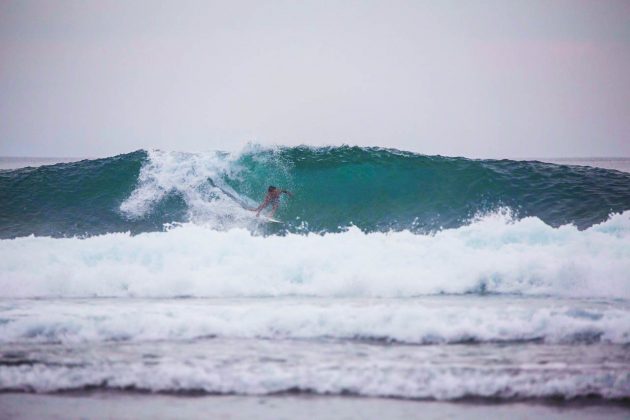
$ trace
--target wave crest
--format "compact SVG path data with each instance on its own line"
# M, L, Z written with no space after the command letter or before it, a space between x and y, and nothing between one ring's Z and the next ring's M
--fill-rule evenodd
M82 236L129 231L133 233L161 231L165 223L192 223L222 230L239 227L252 231L259 228L247 210L262 200L269 183L292 190L296 195L281 205L278 216L285 222L283 226L263 229L270 234L321 232L339 232L353 225L365 232L408 231L420 234L468 225L476 215L492 213L508 207L516 218L535 217L555 228L570 223L583 230L606 220L611 213L620 213L630 209L630 174L611 170L509 160L476 160L423 155L381 148L341 147L279 147L271 149L253 145L238 153L209 152L192 153L141 151L109 158L6 171L0 171L0 238L11 238L33 234L59 237Z

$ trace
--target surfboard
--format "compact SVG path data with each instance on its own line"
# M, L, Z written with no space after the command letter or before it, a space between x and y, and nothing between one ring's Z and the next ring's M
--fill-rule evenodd
M246 210L256 211L256 209L251 207L246 203L242 200L224 189L215 184L211 178L207 178L208 181L211 186L218 189L223 193L229 197ZM284 222L269 217L261 214L259 218L264 220L265 222L278 223L282 224Z
M208 181L211 186L218 189L224 194L229 197L242 207L247 210L252 210L252 208L246 203L241 199L215 184L213 180L211 178L207 178Z

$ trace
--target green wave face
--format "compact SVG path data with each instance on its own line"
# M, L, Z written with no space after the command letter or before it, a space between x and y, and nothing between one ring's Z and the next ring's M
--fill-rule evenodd
M7 238L28 235L71 236L126 231L134 233L162 230L165 223L182 222L204 223L210 220L243 220L254 216L234 203L251 206L263 199L268 184L294 192L293 199L283 199L277 217L285 221L283 225L266 227L268 233L301 232L335 232L354 225L367 232L405 229L418 233L462 226L476 216L507 208L518 218L534 216L553 226L571 223L583 229L607 219L610 214L630 209L630 174L602 169L508 160L477 160L422 155L380 148L340 147L319 148L303 147L266 149L254 147L238 155L222 153L194 154L139 151L109 158L0 172L0 237ZM235 206L219 204L233 201ZM135 208L131 215L126 208Z
M118 206L134 189L139 171L146 158L146 152L141 151L109 158L66 163L7 171L0 171L0 237L4 238L22 236L33 234L40 236L71 236L97 234L115 231L139 231L155 229L161 229L161 223L156 223L154 216L142 221L130 222L121 217Z
M237 162L243 166L239 180L227 179L228 183L243 194L253 197L265 190L267 184L285 186L297 193L280 212L284 220L300 220L306 222L310 231L334 231L352 224L366 231L375 231L408 229L418 231L457 227L467 223L475 216L508 207L516 217L536 216L554 227L572 222L582 229L606 220L610 214L630 208L630 174L602 169L508 160L477 160L422 155L385 149L352 147L320 148L297 147L244 154Z

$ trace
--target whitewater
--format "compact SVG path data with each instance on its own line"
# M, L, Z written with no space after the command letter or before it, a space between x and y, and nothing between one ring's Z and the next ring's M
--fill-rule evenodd
M305 394L439 400L482 399L506 401L559 399L628 402L630 391L630 174L621 171L529 161L481 160L428 156L381 148L268 148L249 146L239 153L140 151L114 157L0 171L0 392L50 393L91 389L145 392L246 395ZM295 199L283 200L278 216L284 224L265 224L249 210L261 201L268 183L292 190Z
M291 296L342 297L409 297L434 294L499 293L572 297L602 297L630 299L630 211L583 231L569 225L554 229L534 217L514 221L506 214L492 214L461 228L444 230L430 235L418 235L407 231L366 233L353 226L343 233L317 234L255 235L245 229L217 230L189 224L158 232L137 234L115 233L83 238L24 237L0 242L0 286L5 297L24 298L69 297L256 297Z

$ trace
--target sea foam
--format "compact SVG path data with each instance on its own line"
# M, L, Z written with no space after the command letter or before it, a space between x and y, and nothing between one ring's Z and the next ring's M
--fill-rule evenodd
M134 390L171 393L262 395L285 393L304 393L446 400L464 398L490 398L504 400L531 398L599 398L607 400L627 400L630 393L630 373L626 367L624 349L619 346L607 348L606 362L601 364L601 351L593 346L546 346L526 345L503 347L495 345L469 346L383 346L329 342L317 343L294 340L229 340L216 339L187 343L120 344L100 347L79 346L65 351L32 352L30 360L0 366L0 391L51 392L69 390ZM479 354L489 350L492 356L484 360ZM38 359L48 360L52 363L40 363Z
M418 235L406 231L365 233L353 227L342 233L274 236L256 235L245 229L219 231L191 224L176 227L167 231L138 234L115 233L81 239L71 238L26 237L0 241L0 297L181 297L319 296L324 297L405 297L436 294L489 293L619 298L630 299L630 212L611 216L606 222L582 231L571 225L554 228L533 217L515 221L500 213L488 215L468 225L455 229L447 229L431 235Z
M216 300L212 299L123 299L20 301L0 307L0 344L51 344L78 345L86 343L167 341L174 342L212 338L342 340L392 343L421 344L544 342L548 344L590 344L595 343L630 344L630 309L626 305L527 298L449 297L440 296L411 299L324 299L302 298Z

